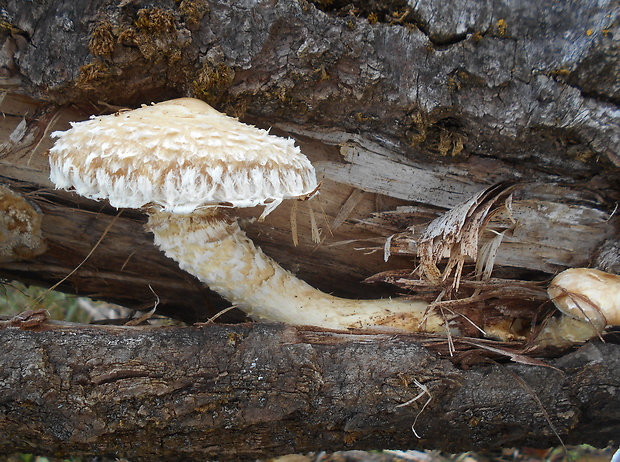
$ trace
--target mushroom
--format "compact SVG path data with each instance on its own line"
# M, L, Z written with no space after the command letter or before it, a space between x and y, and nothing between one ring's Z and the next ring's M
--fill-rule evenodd
M585 341L602 332L606 326L620 325L620 276L589 268L573 268L564 271L556 276L549 285L548 292L550 298L563 315L558 318L552 318L544 327L538 337L539 340L547 341L554 339L553 343L558 344Z
M149 217L147 227L154 235L154 242L184 270L192 274L253 318L302 325L311 325L338 329L356 327L383 326L406 330L444 331L443 320L434 313L427 313L427 302L398 299L360 300L343 299L319 291L284 269L253 244L234 219L227 216L225 208L265 205L264 217L284 199L306 197L318 189L314 168L291 139L284 139L220 113L202 101L190 98L181 98L72 124L71 130L51 133L57 140L49 152L51 179L57 188L73 189L80 195L94 199L106 199L116 208L146 208Z

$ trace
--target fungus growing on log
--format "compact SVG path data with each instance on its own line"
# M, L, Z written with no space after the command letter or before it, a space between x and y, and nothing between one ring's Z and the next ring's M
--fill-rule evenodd
M35 205L4 185L0 185L0 262L18 261L32 259L44 253L47 249L41 230L42 214Z
M603 332L606 326L620 326L620 276L589 268L573 268L564 271L556 276L549 285L548 292L550 298L563 315L558 318L551 318L538 336L539 341L545 341L556 345L568 342L580 342L585 341Z
M434 313L426 313L428 303L401 299L353 300L338 298L315 289L285 270L253 244L234 219L226 216L225 208L265 205L264 217L284 199L303 198L313 194L317 187L314 168L291 139L284 139L220 113L202 101L190 98L181 98L72 124L71 130L51 133L58 139L49 154L51 179L57 188L74 189L78 194L93 199L106 199L116 208L146 208L149 218L147 227L154 235L155 243L184 270L192 274L253 318L303 325L312 325L335 329L380 326L406 330L446 331L442 319Z

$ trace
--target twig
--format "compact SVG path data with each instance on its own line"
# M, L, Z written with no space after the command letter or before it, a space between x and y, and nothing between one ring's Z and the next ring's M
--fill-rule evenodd
M105 229L101 236L83 260L68 274L58 282L52 286L43 293L36 298L34 302L35 308L50 292L54 290L74 274L78 271L81 266L87 261L97 248L112 227L120 216L123 210L119 210L119 211Z

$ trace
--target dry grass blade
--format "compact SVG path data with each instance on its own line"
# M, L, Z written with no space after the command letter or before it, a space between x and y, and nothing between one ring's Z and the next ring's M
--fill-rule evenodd
M462 343L466 344L490 351L510 358L514 362L526 365L545 367L556 370L561 372L561 370L543 361L524 354L516 350L499 346L492 346L486 343L476 341L469 339L459 339Z
M218 318L224 314L234 309L239 308L239 306L237 305L232 305L228 307L221 310L213 316L206 321L200 323L196 323L195 326L204 326L212 323Z
M317 244L321 244L321 232L318 226L314 210L311 204L308 202L308 212L310 217L311 231L311 235L313 243Z
M36 307L43 299L48 293L54 290L68 279L79 270L84 263L88 260L98 247L122 213L122 210L119 211L110 222L105 229L101 236L83 260L68 274L59 281L52 286L45 292L41 295L34 301L33 306Z
M395 408L399 408L407 406L415 402L419 399L425 395L428 395L428 399L417 414L411 427L411 430L418 439L422 437L415 431L415 426L419 417L429 404L432 400L432 396L427 387L414 378L414 382L416 386L421 389L421 392L413 398L406 402L398 405Z
M344 223L364 197L366 193L362 190L358 189L354 189L353 191L342 206L333 221L331 227L332 231L336 229Z
M293 245L296 247L299 245L298 237L297 212L298 206L297 207L298 201L293 201L290 213L290 222Z

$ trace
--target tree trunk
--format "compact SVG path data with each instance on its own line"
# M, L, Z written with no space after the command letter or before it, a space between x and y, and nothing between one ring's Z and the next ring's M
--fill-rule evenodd
M197 96L231 115L295 139L316 167L322 183L319 197L299 205L284 203L262 223L256 209L234 211L248 235L278 262L314 286L338 296L372 298L406 292L432 301L443 288L422 286L414 274L419 239L430 221L494 184L516 184L510 201L493 215L480 237L480 246L502 235L493 270L495 292L473 308L483 316L513 316L530 324L545 306L545 284L554 273L569 267L588 265L619 273L620 131L619 10L613 1L585 1L553 5L527 0L480 2L476 0L356 2L158 0L65 2L58 0L37 3L9 0L0 10L0 66L1 110L0 181L18 203L24 196L32 206L10 247L0 242L0 276L106 300L188 321L206 321L228 304L154 248L142 212L122 210L52 189L46 155L52 131L68 129L70 121L179 96ZM179 456L232 458L329 448L434 447L455 450L518 444L555 444L546 415L565 441L605 445L618 435L617 366L620 356L615 345L591 344L552 363L565 372L529 365L475 365L465 371L425 349L435 344L418 337L363 333L347 336L282 326L244 325L172 330L55 327L36 331L1 329L2 361L20 366L4 366L9 393L2 399L4 451L35 449L52 453L113 453L134 459ZM420 393L413 379L428 386L433 399L420 414L426 395L408 406L396 407ZM462 285L471 291L474 262L467 260ZM6 225L18 216L5 208L0 214L0 237ZM230 311L219 320L244 321L243 313ZM44 243L36 246L28 234L39 229Z
M2 331L0 429L4 437L0 443L0 454L16 451L78 456L96 453L139 460L245 460L294 452L351 449L395 449L434 448L451 452L517 445L542 446L577 443L605 446L620 434L620 375L619 345L591 343L544 366L499 363L488 359L464 371L430 350L439 348L438 339L371 333L340 334L271 324L208 325L194 328L88 327L43 323L34 331L8 327L5 321Z

